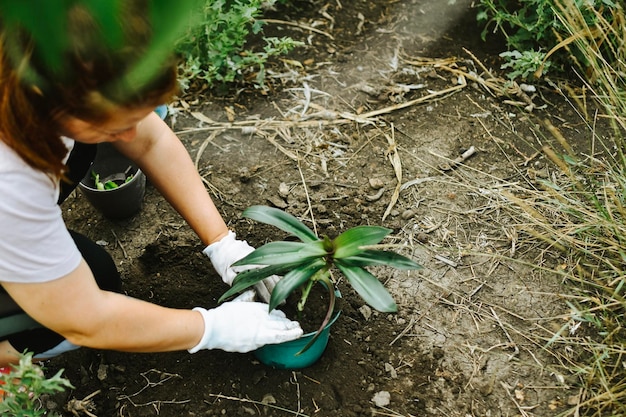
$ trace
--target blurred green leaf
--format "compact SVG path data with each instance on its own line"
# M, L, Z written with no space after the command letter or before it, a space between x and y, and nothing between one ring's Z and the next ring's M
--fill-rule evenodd
M48 83L71 77L70 69L67 65L66 52L73 50L76 39L71 39L68 30L68 11L77 6L83 6L88 10L101 29L100 33L92 34L93 40L107 46L114 51L119 50L125 44L124 29L120 23L124 13L129 13L125 0L32 0L28 1L0 0L0 14L5 35L9 37L7 44L13 47L9 52L16 63L24 59L26 51L20 50L18 41L23 32L31 35L37 56L57 79L53 80L44 80L30 67L24 68L23 72L30 82L42 86ZM158 0L148 0L148 10L153 36L149 44L130 71L118 80L116 86L131 86L136 89L148 83L161 69L169 57L173 55L176 43L183 31L196 21L192 12L202 0L184 0L180 1Z

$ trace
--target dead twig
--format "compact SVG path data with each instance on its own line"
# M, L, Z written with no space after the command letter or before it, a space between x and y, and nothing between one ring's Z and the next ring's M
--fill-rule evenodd
M334 37L328 33L307 25L296 22L285 21L276 19L262 19L264 22L291 26L295 27L322 35L327 37L332 40L334 40Z
M273 145L282 153L292 160L298 162L299 162L299 159L297 155L290 151L285 148L281 145L275 140L276 134L275 135L271 135L264 132L257 132L259 135L263 137L269 142Z
M123 253L125 259L129 258L128 257L128 255L125 249L117 235L113 229L111 229L111 232L116 240L117 245L119 246Z
M451 260L440 255L434 255L434 258L453 268L455 268L459 265L457 263Z
M392 164L397 181L397 184L391 197L390 202L382 217L383 223L397 202L402 184L402 166L395 140L395 131L393 123L391 125L391 136L385 134L389 145L387 152L388 158Z
M496 321L506 336L509 341L510 345L514 348L514 353L509 356L509 360L510 360L515 356L519 355L519 349L517 345L509 334L505 327L493 308L491 307L490 306L490 310Z
M315 235L318 235L316 222L312 207L310 196L306 182L304 175L301 168L300 160L299 157L297 161L298 163L298 170L300 175L307 200L308 210L310 214L312 223L312 225Z
M248 403L263 406L288 413L300 417L310 417L310 416L299 411L295 411L282 407L258 401L248 399L244 398L240 398L222 395L223 394L207 394L211 397L219 399L223 399L245 403Z
M465 88L467 84L464 77L459 77L459 84L443 90L432 92L425 96L409 101L384 108L368 112L358 116L361 119L368 119L402 109L426 102L445 95L451 94L461 89Z
M474 146L469 146L471 147L464 152L460 156L449 162L441 165L438 167L443 171L449 171L453 169L464 162L469 158L477 152Z
M83 400L72 399L65 405L65 409L71 413L76 417L78 417L82 414L85 414L89 417L98 417L91 411L95 411L96 408L92 398L99 394L102 390L98 390L81 399Z
M160 371L156 369L151 369L140 374L145 380L147 384L133 394L127 395L121 395L116 398L119 400L126 400L136 407L153 406L158 413L162 404L184 404L190 402L190 400L156 400L138 404L133 401L133 397L135 397L147 389L162 385L173 378L183 378L179 375ZM152 382L148 376L150 373L157 373L159 378L158 382Z
M214 131L207 137L198 150L197 155L196 153L195 164L196 170L198 170L199 166L199 162L204 151L210 142L211 142L216 138L219 133L219 131Z
M405 183L400 187L400 191L402 191L412 186L421 184L422 183L426 182L441 179L438 177L427 177L423 178L419 178L412 180L409 181Z
M397 341L411 331L416 322L416 318L412 317L409 323L389 344L389 346L391 346ZM423 314L418 317L420 318L424 315Z
M504 382L500 381L501 386L502 386L511 400L515 405L520 413L521 416L526 417L530 417L530 414L527 413L526 410L531 410L537 407L537 405L530 407L525 407L521 406L521 405L511 393L509 390L510 387L506 384Z

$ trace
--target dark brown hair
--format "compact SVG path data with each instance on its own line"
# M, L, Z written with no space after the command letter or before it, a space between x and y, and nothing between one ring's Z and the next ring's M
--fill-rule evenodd
M29 165L54 177L62 176L65 169L62 161L68 151L60 139L58 121L63 115L70 115L87 121L100 122L108 120L116 109L145 107L166 102L176 91L176 63L171 59L161 63L155 74L139 83L131 80L130 74L143 57L152 39L151 27L146 17L147 9L141 7L141 1L129 1L125 10L120 14L119 23L123 27L124 38L121 44L112 47L103 41L101 28L86 9L76 5L68 11L67 31L70 44L63 57L63 72L54 71L43 62L41 51L46 45L37 45L26 32L13 27L9 31L0 21L0 139L17 152Z

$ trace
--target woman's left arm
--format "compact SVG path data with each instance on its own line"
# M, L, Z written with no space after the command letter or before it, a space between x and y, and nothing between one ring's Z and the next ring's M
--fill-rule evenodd
M153 111L137 127L137 136L130 142L115 141L114 146L121 152L137 163L153 184L166 199L181 215L196 233L206 246L217 241L228 235L228 228L205 188L201 178L188 152L182 143L166 123L161 120Z

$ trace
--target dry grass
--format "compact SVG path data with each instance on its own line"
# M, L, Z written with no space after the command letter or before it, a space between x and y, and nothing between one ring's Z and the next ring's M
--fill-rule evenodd
M557 351L568 352L560 357L564 367L579 377L580 393L565 415L609 416L626 415L626 321L624 317L626 306L624 292L626 288L626 168L624 134L626 130L626 21L623 9L615 8L609 21L596 11L594 23L586 22L573 0L558 0L557 5L561 23L569 29L570 35L555 48L575 48L585 55L576 61L584 89L572 95L587 123L590 142L602 146L598 155L576 155L565 137L550 124L544 126L560 146L560 150L545 146L542 151L557 170L549 180L542 181L537 189L528 187L514 190L505 196L524 212L524 220L517 225L518 232L541 242L562 258L561 274L570 285L572 296L568 302L571 313L569 321L549 342L548 346ZM613 129L608 140L601 142L595 128L597 120L608 119ZM594 99L602 111L594 118L589 112L587 97Z

